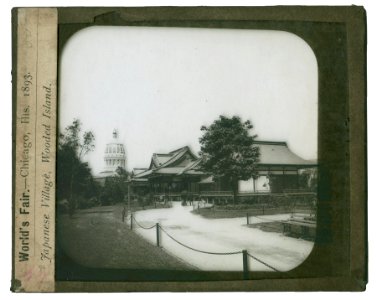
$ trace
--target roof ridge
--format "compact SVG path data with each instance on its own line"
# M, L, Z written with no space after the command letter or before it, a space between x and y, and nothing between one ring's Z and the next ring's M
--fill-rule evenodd
M142 172L138 174L135 174L133 178L138 178L144 176L145 174L146 173L151 171L152 173L152 170L148 169L146 170L145 170Z
M155 169L157 170L163 168L165 166L174 159L178 156L183 154L185 152L181 151L176 152L178 153L174 153L172 157ZM182 150L182 149L183 148L179 149Z
M187 146L184 146L175 150L169 152L169 154L173 154L177 152L179 152L185 149L189 149L190 148L186 145Z
M252 143L257 144L274 145L278 145L287 146L287 142L283 141L268 141L258 140L254 140L254 142Z

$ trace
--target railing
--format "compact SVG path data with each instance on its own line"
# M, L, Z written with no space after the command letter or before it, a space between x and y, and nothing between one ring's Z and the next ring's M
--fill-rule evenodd
M314 201L315 203L317 198L316 193L310 192L286 192L282 193L246 193L238 194L238 197L241 202L248 203L263 203L268 204L275 205L284 204L282 205L295 204L300 204L312 205Z
M249 257L255 260L274 271L279 272L279 270L262 260L253 255L247 250L241 250L229 252L215 252L194 248L188 245L183 243L170 234L169 232L158 223L151 226L144 226L139 223L131 213L128 218L130 222L130 229L133 230L136 224L140 228L146 230L150 230L156 228L156 246L161 248L161 240L160 238L161 232L163 233L173 241L183 247L195 252L211 255L224 255L222 256L242 254L243 270L243 275L244 279L249 279Z
M233 197L233 193L230 191L204 191L200 192L188 192L184 193L180 192L154 193L153 192L152 197L156 198L161 197L210 197L224 197L222 196L229 197Z
M168 196L177 197L181 196L181 193L179 192L172 192L168 193L154 193L153 196L156 197L166 197Z
M199 195L199 193L185 193L175 192L171 192L169 193L155 193L151 196L154 198L174 198L191 197L198 197Z
M251 205L255 208L265 209L279 208L287 210L294 208L298 210L303 209L305 210L310 209L314 210L317 202L317 197L316 193L299 190L287 190L282 193L271 193L267 192L249 193L243 192L237 194L237 204ZM194 193L190 192L184 193L159 193L153 194L152 198L156 206L159 203L165 203L176 200L181 201L188 201L191 205L193 201L201 200L208 203L215 204L220 206L229 203L233 203L233 194L229 191L204 191L199 193Z
M317 194L313 192L295 190L285 190L280 193L273 193L266 191L261 190L254 192L241 192L237 193L237 197L278 197L301 196L314 196ZM217 197L233 197L233 191L202 191L200 192L191 192L183 193L179 192L161 193L153 193L153 197L179 197L186 196Z
M198 194L202 197L233 197L233 193L230 191L203 191Z

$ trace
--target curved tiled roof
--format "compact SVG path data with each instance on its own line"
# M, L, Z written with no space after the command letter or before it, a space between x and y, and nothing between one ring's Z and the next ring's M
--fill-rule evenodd
M171 159L172 155L168 154L160 154L154 153L152 157L152 161L156 167L158 167L162 165Z
M153 170L149 169L145 171L138 174L134 175L134 178L142 178L151 174L152 174Z
M204 175L205 173L199 169L200 163L202 159L197 157L188 146L186 146L165 154L153 154L151 164L149 169L135 175L135 178L139 178L146 177L152 174L160 174L181 175L185 174L190 175ZM306 160L301 158L290 150L286 142L258 141L254 141L253 147L259 147L260 155L258 165L263 166L284 166L307 167L316 166L318 162L311 160ZM190 154L193 160L187 162L187 165L183 166L177 166L176 162L182 162L180 159L186 155L186 152ZM154 169L152 166L154 164Z
M198 165L199 167L201 160L202 162L202 158L200 158L188 164L178 175L185 174L193 174L191 175L199 174L203 174L203 172L199 170Z
M196 161L197 157L191 150L188 146L186 146L173 151L172 151L167 154L154 153L152 156L152 160L150 166L150 168L154 165L157 169L169 166L170 165L177 161L187 153L189 153Z
M303 159L291 151L288 147L286 142L280 142L258 141L254 141L254 146L258 147L260 152L259 165L281 165L304 166L315 166L317 163L311 160L311 161Z
M132 173L133 175L137 175L144 172L148 170L147 168L133 168Z
M184 167L166 167L164 168L160 168L156 170L154 170L154 173L161 174L179 174L183 171Z

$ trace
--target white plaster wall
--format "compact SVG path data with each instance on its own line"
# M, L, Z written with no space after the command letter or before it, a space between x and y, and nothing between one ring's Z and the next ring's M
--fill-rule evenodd
M270 191L269 182L267 178L267 176L263 175L265 176L260 176L256 179L255 184L255 188L257 192L268 192ZM246 181L239 181L239 192L255 192L254 189L253 180L252 178Z

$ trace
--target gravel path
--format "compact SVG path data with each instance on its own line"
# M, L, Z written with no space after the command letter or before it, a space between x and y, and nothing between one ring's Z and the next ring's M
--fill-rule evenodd
M188 206L184 207L175 201L173 208L139 211L134 214L136 220L144 227L150 227L157 223L170 235L180 242L194 249L217 253L237 252L245 250L257 258L280 271L287 271L301 264L309 255L313 247L313 242L285 236L281 233L263 231L257 228L246 227L246 218L208 219L192 213L192 207ZM168 252L203 270L241 271L243 266L242 254L222 255L214 255L197 252L187 248L172 240L166 233L162 232L160 239L162 247ZM290 218L289 214L263 216L263 219L255 217L250 217L251 224L284 220ZM135 231L151 243L156 243L156 229L145 230L135 225ZM269 267L250 257L249 264L249 269L253 271L272 271Z

